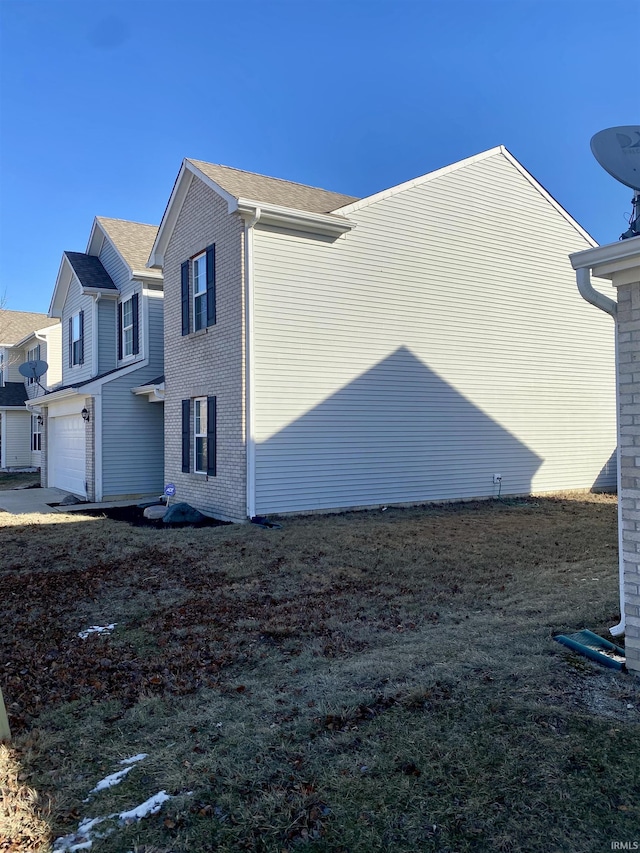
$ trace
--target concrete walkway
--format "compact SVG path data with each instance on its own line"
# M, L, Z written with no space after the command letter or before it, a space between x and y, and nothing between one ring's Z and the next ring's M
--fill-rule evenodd
M32 488L26 489L0 490L0 510L4 510L14 514L43 513L52 513L59 510L50 506L51 503L58 503L66 497L68 493L57 488Z

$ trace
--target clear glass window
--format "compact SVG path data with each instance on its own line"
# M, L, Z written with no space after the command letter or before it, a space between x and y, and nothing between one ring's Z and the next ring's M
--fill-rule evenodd
M122 347L123 357L133 355L133 299L130 299L123 303L122 310Z
M195 472L200 473L207 473L207 398L194 399L194 427L195 449Z
M207 294L206 271L206 252L193 259L193 292L194 314L194 330L206 328L207 324Z
M80 317L78 313L72 317L72 365L79 365L81 361L81 349L80 326Z

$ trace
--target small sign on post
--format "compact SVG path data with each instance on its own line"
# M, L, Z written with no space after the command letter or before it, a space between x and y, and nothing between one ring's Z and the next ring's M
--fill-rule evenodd
M0 689L0 742L10 740L11 736L9 724L1 688Z
M167 508L170 504L170 499L175 496L176 492L176 486L172 483L165 484L164 493L167 498Z

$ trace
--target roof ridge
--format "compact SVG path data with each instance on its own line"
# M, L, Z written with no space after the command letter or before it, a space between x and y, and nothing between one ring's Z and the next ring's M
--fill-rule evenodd
M114 217L96 216L96 220L103 222L120 222L128 224L141 225L145 227L158 228L159 226L155 224L139 222L135 220L128 220Z

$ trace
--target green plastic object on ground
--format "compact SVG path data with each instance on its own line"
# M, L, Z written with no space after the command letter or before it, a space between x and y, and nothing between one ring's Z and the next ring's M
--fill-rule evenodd
M575 651L604 666L621 670L626 669L624 649L588 630L588 628L570 635L557 635L553 638L558 642Z

